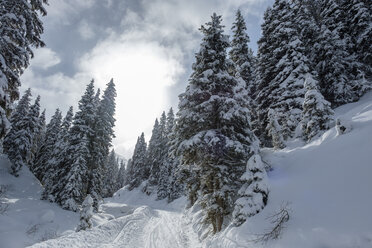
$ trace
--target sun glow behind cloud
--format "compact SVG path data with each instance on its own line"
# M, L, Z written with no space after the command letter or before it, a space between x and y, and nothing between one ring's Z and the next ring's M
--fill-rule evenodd
M149 127L149 123L153 123L156 117L160 116L161 112L171 106L167 100L166 91L168 87L174 84L179 74L182 73L182 67L177 60L169 55L169 51L155 42L139 42L120 38L115 40L110 39L100 44L94 48L92 52L82 57L78 63L81 70L86 74L90 74L97 82L97 86L102 88L103 84L108 82L113 77L117 90L117 110L116 119L117 119L115 131L117 137L114 142L117 150L120 154L127 155L131 153L137 137L143 131L147 134L147 139L151 133Z

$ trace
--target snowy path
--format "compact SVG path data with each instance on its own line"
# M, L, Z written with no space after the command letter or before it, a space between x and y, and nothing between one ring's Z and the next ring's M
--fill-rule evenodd
M147 206L142 206L137 208L131 213L127 215L113 219L90 230L72 234L65 236L56 239L33 245L33 247L108 247L149 248L194 248L201 247L196 234L192 230L190 226L186 224L185 220L182 214L183 213L165 210L154 210ZM125 210L129 207L125 204L121 205ZM120 208L120 205L116 204L115 209ZM106 214L110 214L110 209L108 209Z

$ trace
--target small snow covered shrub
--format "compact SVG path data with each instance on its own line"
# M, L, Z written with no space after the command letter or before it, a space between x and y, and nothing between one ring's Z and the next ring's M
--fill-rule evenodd
M244 223L248 217L252 216L260 212L267 204L269 191L267 181L267 174L260 156L261 155L255 154L248 160L246 172L242 175L241 179L245 182L241 188L238 193L238 198L235 204L235 208L233 212L234 223L238 226Z
M337 134L340 135L350 132L352 128L351 123L349 121L341 119L337 119L336 122L336 126Z
M82 204L82 209L80 213L80 222L76 230L76 232L78 232L82 230L90 229L92 227L92 223L91 218L93 215L93 206L92 208L93 202L93 198L88 194L83 203Z

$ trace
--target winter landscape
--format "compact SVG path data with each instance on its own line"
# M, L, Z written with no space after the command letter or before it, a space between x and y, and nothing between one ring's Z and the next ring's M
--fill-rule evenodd
M0 0L0 248L41 247L214 248L367 248L372 246L372 83L372 5L369 0L264 0L148 1Z

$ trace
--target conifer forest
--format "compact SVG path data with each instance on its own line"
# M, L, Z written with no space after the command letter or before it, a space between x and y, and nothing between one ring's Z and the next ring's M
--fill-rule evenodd
M115 142L117 131L126 132L118 123L117 117L124 107L120 101L121 85L131 85L137 82L123 82L114 77L102 83L95 78L84 82L85 92L73 92L81 96L79 102L69 102L70 108L59 107L50 114L43 105L43 97L33 92L47 92L51 86L46 77L43 84L24 89L23 75L33 64L34 52L48 47L43 38L48 29L42 20L58 1L38 0L0 0L0 247L26 247L242 247L372 247L371 189L372 87L372 2L368 0L272 0L261 16L259 37L254 47L249 32L252 26L242 8L234 8L232 24L226 23L222 15L211 11L207 22L198 24L200 29L190 31L197 39L196 50L188 54L192 61L185 70L189 73L178 89L178 102L166 109L154 120L150 137L143 129L128 156L121 155ZM154 104L143 98L130 105L134 112L140 101L147 105ZM128 12L122 14L134 22L136 17ZM55 99L56 103L65 106L64 99ZM68 41L73 54L74 41ZM181 26L177 32L187 32Z

